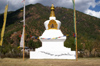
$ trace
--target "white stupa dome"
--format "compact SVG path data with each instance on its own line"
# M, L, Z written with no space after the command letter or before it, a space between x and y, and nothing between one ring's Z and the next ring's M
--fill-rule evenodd
M55 30L60 29L61 23L59 20L56 20L56 17L50 17L49 20L48 20L44 22L44 27L45 25L46 30L51 29L57 29Z

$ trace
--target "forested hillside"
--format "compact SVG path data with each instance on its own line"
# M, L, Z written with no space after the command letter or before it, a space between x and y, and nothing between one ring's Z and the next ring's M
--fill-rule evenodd
M76 11L77 21L77 26L78 42L78 51L82 51L86 52L85 51L89 52L89 56L94 56L95 51L97 53L96 56L100 56L100 26L100 19L98 19L98 18L87 15L78 11ZM37 48L43 45L41 43L39 40L40 39L32 38L30 37L33 36L37 37L41 36L45 29L44 25L44 21L48 20L50 15L50 7L48 6L44 6L38 3L34 5L31 5L33 4L26 6L26 32L25 43L26 47L33 48L35 51L35 48ZM3 44L2 51L3 54L9 53L11 51L12 53L12 49L14 49L16 50L15 54L16 53L20 51L17 47L19 46L20 40L21 35L23 27L23 23L19 21L22 21L23 19L23 12L21 10L24 8L21 8L15 11L9 12L8 13L6 27L5 32ZM69 9L62 7L55 7L55 13L57 20L60 20L61 22L61 28L60 28L64 35L69 35L66 40L64 45L67 47L72 48L72 50L75 50L74 37L73 38L74 30L73 13L73 9ZM0 14L0 33L2 28L3 22L3 14Z

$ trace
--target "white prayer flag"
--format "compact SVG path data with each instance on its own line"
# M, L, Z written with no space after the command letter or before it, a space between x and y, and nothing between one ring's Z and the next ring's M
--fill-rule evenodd
M24 30L23 28L23 33L22 34L20 43L20 47L23 47L24 43Z

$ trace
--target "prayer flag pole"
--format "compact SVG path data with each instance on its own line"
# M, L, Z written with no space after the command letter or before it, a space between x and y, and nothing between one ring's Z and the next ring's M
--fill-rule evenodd
M74 14L74 29L75 35L75 39L76 51L76 61L78 61L78 57L77 44L77 34L76 21L76 17L75 4L75 0L72 0L73 2Z
M1 51L0 54L2 52L2 48L3 40L5 29L7 17L8 5L8 3L5 7L4 18L4 22L2 28L1 34L1 38L0 43ZM1 59L1 54L0 57Z
M5 7L4 17L4 21L2 29L1 34L0 46L2 46L3 42L3 40L5 29L7 16L8 7L8 3Z
M24 22L23 23L24 35L24 39L23 50L23 60L24 62L25 52L25 0L23 0L24 4L24 8L23 11L24 9L23 16Z

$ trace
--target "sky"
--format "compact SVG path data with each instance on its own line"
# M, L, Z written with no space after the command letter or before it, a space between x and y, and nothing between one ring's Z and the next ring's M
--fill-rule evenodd
M76 10L77 10L84 13L95 17L100 18L100 0L75 0L75 6ZM62 7L69 8L73 9L73 5L72 0L26 0L26 5L40 3L45 6L51 6L52 2L53 3L55 7ZM24 0L0 0L0 13L3 13L6 5L7 5L8 2L9 4L8 12L9 11L14 11L22 7L23 7L23 2L22 1Z

